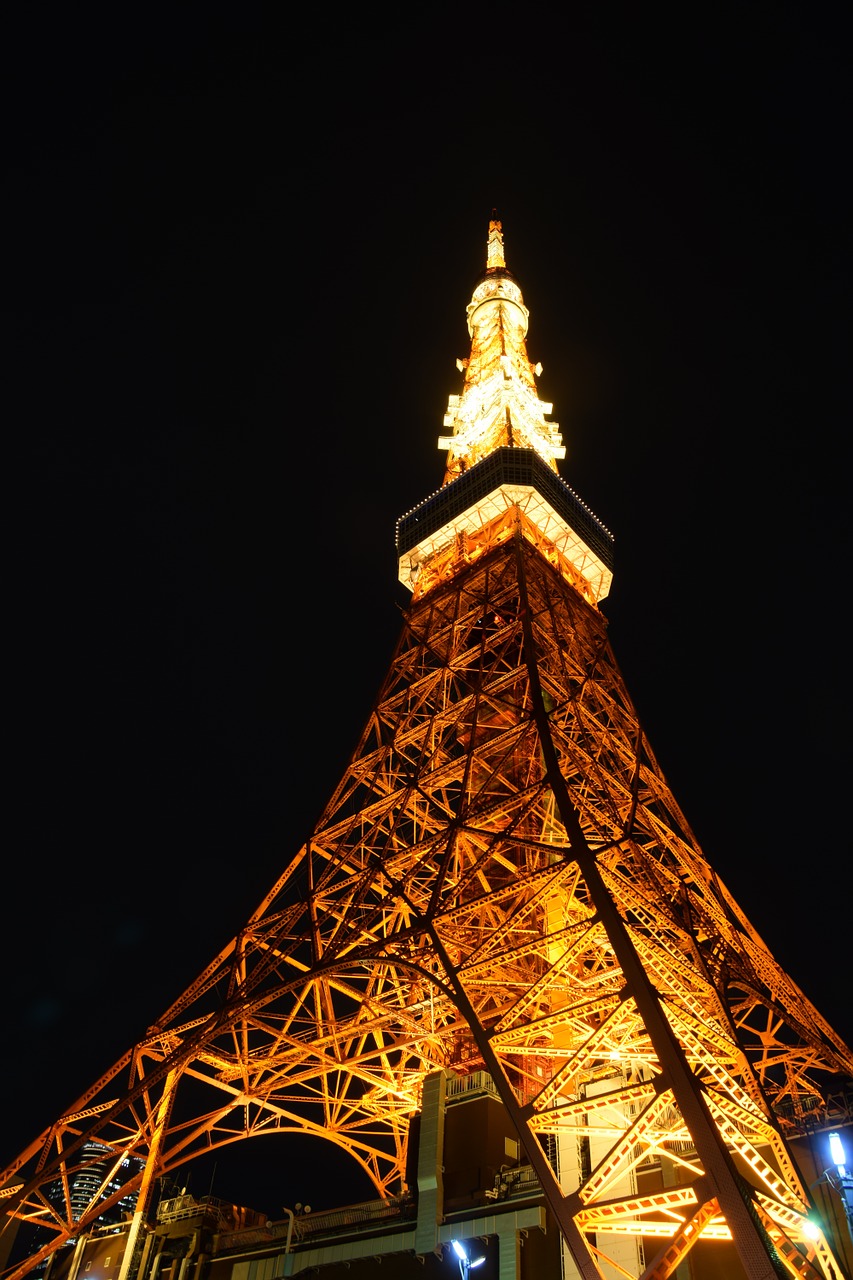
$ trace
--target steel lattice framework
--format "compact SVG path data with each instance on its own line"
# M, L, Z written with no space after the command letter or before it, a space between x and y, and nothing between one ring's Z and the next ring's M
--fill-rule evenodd
M2 1174L8 1212L53 1232L43 1251L7 1273L11 1280L97 1219L109 1202L96 1198L75 1218L68 1188L91 1140L146 1161L138 1176L141 1219L153 1181L206 1151L268 1132L316 1134L349 1153L384 1195L402 1189L408 1129L427 1073L487 1069L523 1141L582 1277L600 1277L601 1235L640 1235L655 1255L644 1275L669 1277L697 1239L733 1239L747 1276L840 1276L825 1239L808 1234L809 1201L785 1139L805 1118L824 1113L828 1093L853 1075L853 1056L775 960L702 853L651 752L613 654L591 575L536 506L544 485L469 486L454 507L452 486L469 482L457 459L433 525L451 533L402 556L417 585L390 668L352 759L312 834L239 934L135 1046ZM657 1194L624 1194L625 1177L653 1155L678 1174ZM606 1153L572 1181L548 1158L554 1144L577 1152L593 1134ZM496 437L478 465L505 449L550 469L529 435L521 445ZM485 279L507 279L501 256ZM478 351L476 327L468 387Z

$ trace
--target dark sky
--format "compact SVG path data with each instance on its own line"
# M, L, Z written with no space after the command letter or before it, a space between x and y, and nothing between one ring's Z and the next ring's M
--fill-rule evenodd
M339 777L389 660L407 595L395 580L394 520L441 483L441 420L468 345L464 310L482 268L491 208L503 218L508 258L531 312L528 349L569 450L560 472L616 535L616 579L605 609L613 643L655 751L708 856L786 968L847 1039L853 1039L850 993L849 572L850 275L846 41L799 6L757 3L733 25L713 11L665 25L602 6L602 17L528 23L526 11L467 8L417 29L363 17L351 29L323 30L330 17L281 26L213 7L158 23L144 7L108 24L65 19L7 33L3 292L7 473L13 517L7 548L8 796L3 910L5 1131L0 1157L10 1157L132 1043L239 927L299 845ZM325 1173L313 1188L295 1143L248 1196L222 1156L213 1190L271 1212L296 1199L335 1202Z

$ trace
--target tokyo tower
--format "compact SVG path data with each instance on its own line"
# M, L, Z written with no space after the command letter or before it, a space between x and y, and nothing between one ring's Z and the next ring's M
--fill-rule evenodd
M435 1073L489 1073L562 1233L567 1276L634 1275L620 1251L625 1241L643 1240L643 1277L672 1277L700 1242L729 1241L748 1280L787 1275L832 1280L845 1274L813 1208L790 1144L805 1127L845 1123L853 1055L777 962L696 842L645 737L612 650L601 611L612 577L612 536L557 473L564 450L527 353L528 310L505 260L501 222L489 225L486 266L466 309L471 353L459 363L462 391L451 396L439 446L448 454L443 486L397 521L398 572L413 595L390 666L345 773L308 838L237 935L131 1049L0 1174L0 1204L9 1222L38 1224L47 1243L3 1274L16 1280L88 1228L118 1197L139 1193L121 1280L134 1274L133 1232L140 1233L157 1179L226 1144L271 1133L312 1135L336 1145L367 1174L381 1197L404 1189L410 1123L421 1108L424 1081ZM102 1180L86 1204L70 1195L96 1144ZM638 1188L637 1170L653 1154L660 1163L659 1184ZM111 1192L115 1171L130 1159L138 1171Z

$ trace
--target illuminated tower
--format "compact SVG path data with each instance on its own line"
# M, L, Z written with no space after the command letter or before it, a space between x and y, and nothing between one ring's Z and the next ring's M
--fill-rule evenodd
M110 1203L93 1195L89 1208L56 1210L42 1190L64 1176L70 1186L92 1140L146 1163L137 1178L140 1223L155 1178L233 1140L278 1132L317 1135L358 1161L381 1195L399 1190L405 1177L408 1130L427 1076L485 1070L492 1077L563 1234L568 1276L673 1276L698 1242L732 1240L743 1276L840 1277L826 1238L809 1220L809 1198L787 1141L803 1125L844 1121L832 1102L853 1075L853 1055L777 963L703 855L651 752L613 655L599 605L611 584L612 536L557 473L562 444L525 349L529 313L505 261L501 224L489 228L487 266L467 309L471 346L460 394L451 396L440 446L448 451L444 486L397 522L400 578L413 592L400 640L357 748L316 827L242 930L128 1053L5 1171L7 1211L53 1230L56 1245L74 1237ZM660 1172L657 1184L637 1180L652 1155Z

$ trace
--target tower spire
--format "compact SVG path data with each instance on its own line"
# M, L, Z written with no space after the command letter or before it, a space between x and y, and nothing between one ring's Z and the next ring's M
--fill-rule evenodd
M542 365L529 362L526 345L529 315L518 284L506 266L502 224L493 213L488 232L485 274L477 284L467 309L467 322L471 343L469 358L456 361L464 380L461 394L451 395L443 425L452 432L439 438L439 448L448 452L444 484L448 484L501 446L531 448L556 472L556 460L566 457L558 424L545 421L554 406L539 399L534 380L542 373Z
M456 362L464 376L462 393L450 395L444 423L453 433L439 438L438 445L449 452L442 489L398 521L397 538L401 581L419 597L463 562L469 562L517 532L532 542L587 601L595 605L607 595L612 577L612 535L558 474L556 460L566 456L557 424L545 421L553 406L539 399L535 382L543 366L529 362L526 345L529 313L517 282L506 265L502 225L493 214L488 233L485 273L476 284L466 314L471 345L469 358Z
M493 210L489 228L487 251L487 271L492 271L496 269L502 269L506 267L503 242L502 223L496 216L496 210Z

